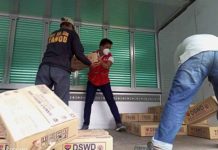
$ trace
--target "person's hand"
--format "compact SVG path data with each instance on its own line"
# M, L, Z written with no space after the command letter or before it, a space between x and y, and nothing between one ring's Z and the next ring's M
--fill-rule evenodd
M71 72L74 72L78 70L74 68L71 68Z

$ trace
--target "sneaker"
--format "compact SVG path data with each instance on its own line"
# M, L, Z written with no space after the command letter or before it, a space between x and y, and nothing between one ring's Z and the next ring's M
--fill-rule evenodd
M87 125L83 125L81 129L82 130L88 130L89 128L89 126Z
M161 150L161 148L159 147L154 146L152 142L148 142L147 145L147 149L145 150Z
M120 123L116 125L116 129L114 129L118 132L126 131L126 126L124 126L124 125Z
M152 142L148 142L147 145L136 145L134 148L134 150L161 150L161 148L155 147Z

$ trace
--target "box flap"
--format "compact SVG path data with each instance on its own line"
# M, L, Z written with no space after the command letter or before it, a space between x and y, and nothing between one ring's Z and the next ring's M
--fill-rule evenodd
M5 126L15 141L17 141L26 137L27 136L46 130L50 128L50 124L48 122L45 117L43 117L37 108L32 105L31 101L25 96L21 94L14 91L13 92L9 92L3 93L5 95L0 97L0 113L2 120L2 121L5 125Z

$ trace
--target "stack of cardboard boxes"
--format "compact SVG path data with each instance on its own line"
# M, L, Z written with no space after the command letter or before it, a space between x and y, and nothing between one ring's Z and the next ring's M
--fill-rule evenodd
M206 138L211 139L218 139L218 126L215 126L209 125L207 119L213 115L218 111L218 105L217 101L215 97L210 97L200 102L195 105L191 105L186 114L186 116L184 120L180 130L177 135L188 135ZM158 127L161 116L162 110L163 112L163 107L161 106L156 106L152 107L149 107L147 113L125 113L121 114L121 118L124 123L127 127L127 132L137 135L142 136L153 136L155 132L157 127Z
M212 96L203 101L198 103L189 109L187 116L188 114L187 121L189 125L188 126L188 135L193 136L205 138L210 139L218 139L218 125L208 124L204 124L200 123L201 121L209 118L217 113L218 109L218 105L217 100L215 96Z
M51 91L45 85L39 85L37 86L33 86L17 90L5 92L0 94L0 150L4 150L10 148L14 149L31 150L33 142L39 140L43 150L52 142L56 142L54 150L94 149L113 150L113 138L109 135L107 131L101 130L94 130L78 131L78 119L68 106L67 106ZM178 134L176 135L188 135L212 139L218 139L218 126L212 126L207 123L207 119L218 111L218 105L215 97L210 97L189 108L182 126ZM122 122L124 122L127 127L127 132L141 136L153 136L158 126L163 108L162 106L158 106L154 107L150 107L147 113L127 113L121 114Z
M159 124L160 116L160 114L144 113L124 113L120 115L123 123L125 124L127 128L127 132L137 135L142 136L153 136ZM179 135L187 135L187 125L182 125L182 126L178 134ZM157 116L159 117L156 117Z
M17 90L5 92L0 94L0 150L13 149L31 150L34 141L39 141L43 150L44 150L48 147L50 143L55 143L55 150L68 150L75 149L76 145L80 147L85 146L93 148L94 147L102 147L106 150L112 150L112 145L113 140L111 136L105 131L88 131L79 131L78 126L79 120L69 107L62 102L50 89L43 85L33 86ZM71 148L66 148L70 146Z

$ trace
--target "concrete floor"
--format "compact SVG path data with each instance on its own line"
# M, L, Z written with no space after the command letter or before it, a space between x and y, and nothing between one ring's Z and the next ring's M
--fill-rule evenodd
M218 150L218 140L211 140L200 138L188 136L178 136L174 144L174 149L172 150ZM114 150L134 150L134 146L137 144L144 144L152 138L150 137L141 137L137 136L124 132L117 132L112 130L108 130L109 132L113 137Z

